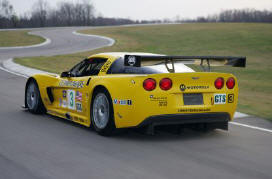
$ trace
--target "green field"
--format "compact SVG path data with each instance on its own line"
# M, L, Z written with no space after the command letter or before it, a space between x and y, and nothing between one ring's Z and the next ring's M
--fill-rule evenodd
M38 36L28 34L29 31L21 30L12 30L10 31L0 31L0 47L7 47L20 46L24 46L33 45L41 43L45 41L46 40Z
M272 24L236 23L205 23L201 24L162 25L152 26L122 27L103 28L81 31L81 33L96 34L110 37L116 39L116 45L88 52L50 57L40 57L16 59L16 62L28 66L59 73L60 72L68 69L73 65L85 57L95 53L109 51L130 51L158 53L172 55L217 55L240 56L247 56L247 68L232 68L221 67L213 68L214 71L229 72L233 73L238 77L240 86L240 92L238 109L239 111L266 118L272 120L272 94L271 96L272 88Z

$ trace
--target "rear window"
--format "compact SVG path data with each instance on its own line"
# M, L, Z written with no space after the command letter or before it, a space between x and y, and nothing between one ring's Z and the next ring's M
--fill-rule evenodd
M111 66L107 73L108 74L156 74L161 73L163 72L149 67L136 67L124 66L124 59L122 58L120 58L115 61L114 62Z

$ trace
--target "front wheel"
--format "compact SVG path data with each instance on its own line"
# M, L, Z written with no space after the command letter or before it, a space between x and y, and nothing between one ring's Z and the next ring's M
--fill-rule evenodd
M96 132L101 135L106 136L110 136L113 132L115 130L115 126L114 119L112 101L110 95L107 90L103 89L101 89L94 92L92 103L92 114L91 116L92 124Z
M26 106L31 113L40 114L45 113L45 111L46 111L42 101L41 98L39 90L37 83L33 80L29 82L26 89L26 97L25 95L26 105L28 106Z

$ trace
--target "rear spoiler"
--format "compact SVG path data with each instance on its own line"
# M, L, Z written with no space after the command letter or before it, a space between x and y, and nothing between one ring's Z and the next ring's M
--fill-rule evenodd
M174 63L193 64L200 65L204 71L210 71L210 67L213 66L223 66L242 67L246 67L246 57L242 57L222 56L162 56L164 55L159 56L155 56L143 55L144 56L138 55L125 55L124 60L124 65L126 66L137 67L155 65L164 63L167 69L170 73L174 73L175 72ZM169 68L169 63L173 67Z

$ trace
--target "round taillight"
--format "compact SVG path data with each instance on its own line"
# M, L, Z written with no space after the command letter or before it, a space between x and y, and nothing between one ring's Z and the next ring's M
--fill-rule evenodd
M148 91L151 91L155 89L156 87L156 81L154 79L150 78L146 79L143 83L143 88Z
M221 77L220 77L216 79L214 83L215 87L218 89L222 89L224 85L224 79Z
M227 80L226 85L228 89L233 89L235 85L235 81L234 78L231 77Z
M160 82L160 88L163 90L167 90L171 89L172 85L172 80L168 78L163 78Z

